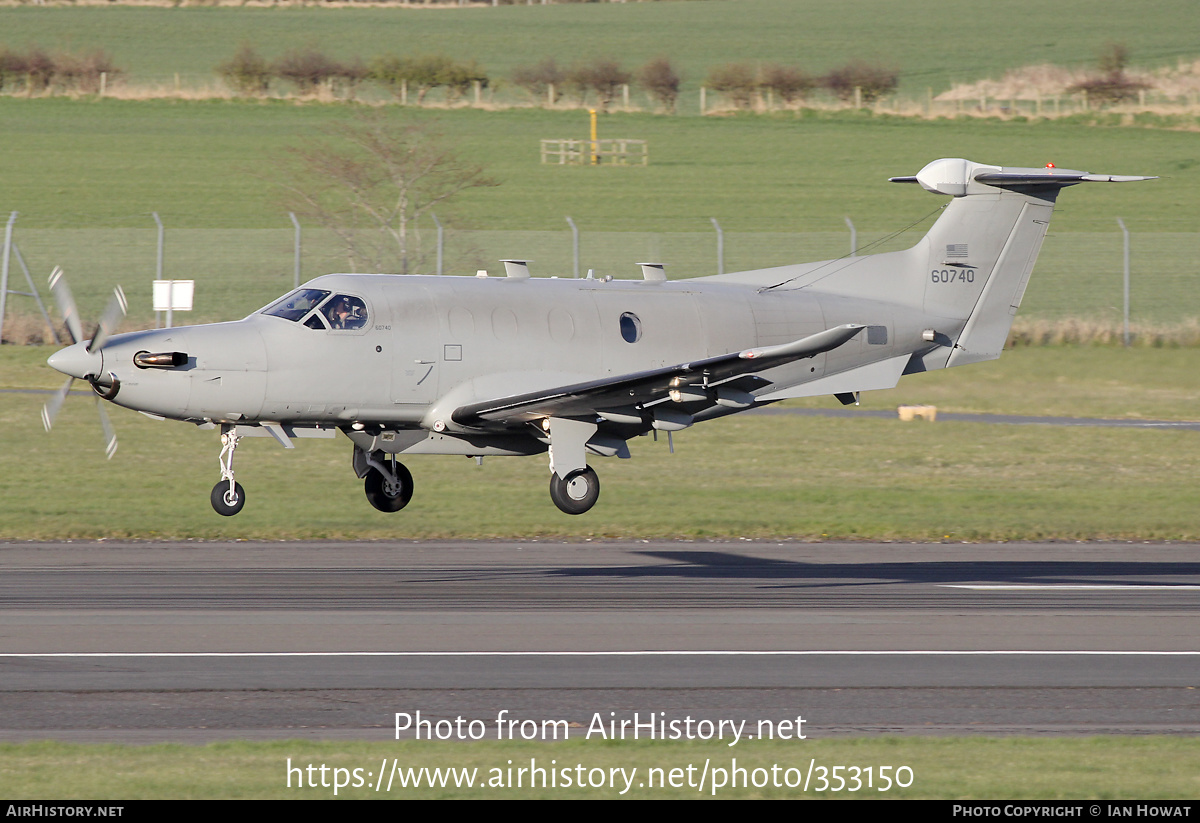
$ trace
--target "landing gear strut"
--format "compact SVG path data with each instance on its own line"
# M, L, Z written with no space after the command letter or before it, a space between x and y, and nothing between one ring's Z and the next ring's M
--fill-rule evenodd
M411 500L414 488L414 482L411 474L407 468L396 460L394 455L378 460L373 453L368 459L370 468L365 477L364 483L366 497L373 507L382 512L395 512L404 508Z
M232 466L233 454L241 438L236 432L236 427L224 425L221 437L222 447L219 457L222 479L214 486L210 495L210 502L216 512L223 516L233 516L241 511L245 503L246 496L243 487L235 481Z
M599 498L600 488L598 476L593 469L588 467L570 472L566 478L561 478L555 473L551 473L550 494L552 500L559 509L565 513L574 515L583 514L592 508Z

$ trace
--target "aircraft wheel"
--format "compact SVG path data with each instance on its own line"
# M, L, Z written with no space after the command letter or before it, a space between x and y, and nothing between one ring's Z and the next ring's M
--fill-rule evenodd
M551 499L559 509L565 513L575 515L585 513L593 507L598 499L600 491L599 479L595 471L589 467L571 472L565 479L560 479L556 473L552 473L550 484Z
M222 480L213 487L210 497L210 501L213 508L217 513L223 516L233 516L241 511L245 503L246 498L244 490L240 483L235 482L233 493L230 492L228 480Z
M372 506L383 512L396 512L405 507L411 500L414 488L413 476L403 464L396 462L392 464L398 481L394 484L382 473L374 469L369 471L365 479L365 494Z

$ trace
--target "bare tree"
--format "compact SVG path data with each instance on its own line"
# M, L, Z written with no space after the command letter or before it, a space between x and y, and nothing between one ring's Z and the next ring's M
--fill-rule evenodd
M379 114L368 114L324 130L324 136L288 150L276 180L285 192L285 207L330 229L340 239L352 271L396 271L406 274L420 251L414 226L423 215L465 189L498 185L481 167L461 160L446 137L427 124L390 122Z
M1098 107L1118 103L1138 97L1139 92L1152 88L1151 84L1128 76L1125 70L1129 60L1129 51L1124 44L1109 42L1101 49L1098 59L1099 74L1092 74L1080 82L1069 87L1067 91L1071 93L1086 92L1088 104L1095 103Z

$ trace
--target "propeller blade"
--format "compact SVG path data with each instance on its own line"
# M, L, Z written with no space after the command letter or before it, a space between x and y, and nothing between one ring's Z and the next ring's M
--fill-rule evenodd
M101 349L104 344L119 325L127 312L127 302L121 287L117 286L114 290L114 294L104 312L100 318L97 330L87 348L89 352Z
M67 381L62 386L43 407L42 414L42 421L46 431L50 432L54 420L61 408L70 390L75 379L74 377L68 377Z
M115 431L100 399L97 397L96 406L104 437L106 458L111 460L117 449L118 443Z
M49 287L57 304L73 343L79 343L83 336L82 327L78 310L74 299L63 275L61 267L55 267L49 278Z

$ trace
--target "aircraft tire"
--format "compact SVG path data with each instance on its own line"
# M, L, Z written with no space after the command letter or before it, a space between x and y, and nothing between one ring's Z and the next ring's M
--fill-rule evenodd
M550 483L550 496L555 505L565 513L573 515L583 514L592 508L599 498L600 486L598 476L594 470L589 467L571 472L565 479L560 479L556 473L552 473Z
M229 494L229 484L227 480L221 480L213 487L210 497L210 501L213 508L217 513L223 516L233 516L240 512L244 506L246 497L243 487L235 481L233 495Z
M382 512L395 512L404 508L411 500L414 489L414 483L411 473L402 463L397 462L393 464L400 484L396 494L389 494L385 475L374 469L370 470L366 476L364 483L366 497L373 507Z

